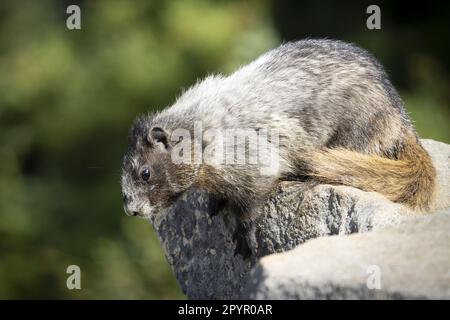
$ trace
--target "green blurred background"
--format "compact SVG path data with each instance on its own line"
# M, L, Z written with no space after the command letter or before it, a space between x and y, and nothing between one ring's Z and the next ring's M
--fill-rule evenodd
M450 143L449 119L450 83L450 9L448 5L423 3L416 7L407 2L376 2L381 8L382 30L367 30L366 25L368 1L339 2L335 1L216 1L194 0L154 1L11 1L0 3L0 298L124 298L184 298L165 259L150 224L142 220L126 217L121 209L120 166L130 124L137 114L169 105L182 90L207 73L228 72L284 41L309 37L328 37L354 42L375 54L385 66L402 96L421 136ZM66 28L66 7L77 3L81 8L82 30L72 31ZM68 290L66 268L72 264L80 265L82 273L82 290Z

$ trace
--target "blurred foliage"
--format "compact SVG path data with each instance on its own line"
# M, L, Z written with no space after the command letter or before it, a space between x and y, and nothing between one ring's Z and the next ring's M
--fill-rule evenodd
M230 71L284 40L323 36L355 42L373 52L386 66L401 93L422 136L450 142L449 121L449 50L447 17L442 10L425 11L430 17L417 23L401 20L402 13L390 4L382 5L382 31L370 31L365 28L365 5L358 2L340 7L330 1L298 4L294 1L217 1L195 0L153 1L3 1L0 6L0 203L0 298L184 298L164 257L150 223L124 216L122 209L119 180L121 159L130 123L140 113L169 105L181 90L208 73ZM80 4L82 12L82 30L72 31L66 28L66 6ZM66 268L72 264L80 265L82 272L82 290L68 290Z

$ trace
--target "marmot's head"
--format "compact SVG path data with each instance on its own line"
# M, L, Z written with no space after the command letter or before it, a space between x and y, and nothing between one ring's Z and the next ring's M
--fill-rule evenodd
M147 217L170 205L179 195L193 184L195 177L195 170L191 165L181 164L175 164L171 158L171 153L173 145L166 130L160 126L153 125L150 117L142 117L137 119L133 125L129 139L127 152L124 156L122 166L122 192L124 209L127 215Z

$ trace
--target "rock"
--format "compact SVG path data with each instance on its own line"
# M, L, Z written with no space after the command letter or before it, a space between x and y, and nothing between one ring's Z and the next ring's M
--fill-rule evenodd
M409 210L403 206L389 201L379 194L366 192L353 188L341 186L319 185L311 188L299 182L284 182L279 185L279 191L273 195L263 209L261 214L256 222L256 242L250 243L257 256L261 257L273 253L289 250L310 239L335 234L341 235L372 230L399 223L410 218L411 214Z
M299 266L295 261L297 252L317 241L344 241L342 248L356 236L360 237L369 236L365 243L369 246L379 243L371 237L390 229L383 244L390 244L396 231L388 228L399 224L408 225L409 221L417 218L417 214L398 204L392 203L379 194L366 192L353 188L341 186L317 185L291 181L281 183L264 205L249 239L249 244L254 254L250 259L245 260L239 255L234 254L236 245L232 239L237 223L234 215L226 210L211 216L215 204L206 193L196 190L189 191L167 211L151 217L151 221L157 233L168 260L185 294L192 299L281 298L302 298L351 297L350 291L357 297L361 297L361 287L352 274L331 272L324 267L329 263L325 256L316 256L324 265L323 273L328 272L325 278L331 280L318 289L320 282L313 282L307 293L299 289L311 279L298 273L302 270L310 270L308 259ZM438 173L438 187L435 209L448 206L450 199L450 170L449 165L450 145L430 140L422 140L424 146L430 153ZM363 297L393 297L394 291L375 290ZM396 267L395 262L402 260L401 256L391 264L381 265L383 277L390 279L386 271ZM355 268L361 267L362 260L342 253ZM412 241L415 235L400 237L396 241ZM384 252L380 249L379 263L388 261L388 257L380 255ZM278 259L288 261L284 271L278 263ZM353 252L369 251L373 248L363 246ZM393 251L388 254L411 254L411 252ZM343 288L354 280L356 285L353 292L350 286ZM425 232L417 232L417 237L423 236L424 240L432 241L424 236ZM400 297L417 297L418 295L403 295L400 289ZM362 233L372 231L366 234L343 236L354 233ZM291 285L285 282L291 274ZM402 288L400 282L391 288ZM338 282L343 277L350 282ZM271 255L293 249L288 253ZM403 264L396 270L401 274ZM324 237L337 234L341 237ZM332 247L339 253L339 247ZM306 251L298 260L306 256ZM333 262L339 263L337 256ZM364 267L363 275L367 278ZM341 291L346 293L339 297Z
M252 299L421 299L450 299L450 208L445 211L416 218L396 226L363 234L355 234L347 236L330 236L312 240L290 251L272 255L262 258L251 274L245 296Z
M166 212L150 219L157 233L169 263L173 269L183 291L189 299L235 299L239 297L247 280L249 272L256 262L256 258L245 260L239 255L234 255L235 247L232 234L236 227L236 220L233 215L226 211L211 217L210 210L212 204L210 198L204 193L194 190L184 195L177 203Z
M421 142L425 149L427 150L431 157L434 165L436 169L437 176L437 180L436 197L434 205L434 209L439 209L446 208L450 206L450 145L440 142L434 141L430 139L422 139Z

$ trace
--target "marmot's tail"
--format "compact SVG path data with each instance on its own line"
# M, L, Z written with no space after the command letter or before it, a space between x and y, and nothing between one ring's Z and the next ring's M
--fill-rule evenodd
M307 165L308 174L316 178L323 183L340 184L351 186L367 191L374 191L382 194L392 201L402 203L416 210L425 211L429 208L433 199L436 173L429 155L413 137L405 141L405 145L399 153L398 161L375 155L368 155L340 148L336 149L327 149L313 154Z

